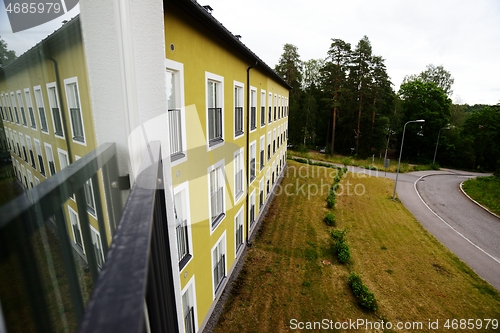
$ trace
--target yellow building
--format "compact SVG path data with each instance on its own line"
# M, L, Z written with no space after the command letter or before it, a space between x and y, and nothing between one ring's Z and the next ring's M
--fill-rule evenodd
M145 96L156 88L152 82L145 86L135 82L148 82L147 71L136 70L141 66L149 66L139 62L141 38L134 38L151 32L134 23L133 18L151 15L152 26L159 15L147 11L146 5L134 12L132 6L122 9L121 16L130 11L130 26L122 24L112 25L112 13L109 20L96 20L110 3L82 4L82 19L75 18L0 71L0 105L7 143L11 153L13 166L20 181L27 190L92 151L104 142L115 141L122 158L120 173L129 177L131 185L137 180L137 158L145 155L145 148L154 137L160 140L164 154L164 178L168 192L166 200L167 215L176 221L169 227L171 252L179 329L183 327L186 332L198 332L205 328L216 305L247 245L262 219L285 167L288 130L289 85L211 15L211 8L193 1L164 0L163 32L156 29L150 46L154 51L163 50L164 64L150 62L157 81L160 73L166 81L166 96L156 99ZM95 204L95 190L105 197L101 177L96 185L89 181L85 187L85 196L94 245L102 252L98 219L92 208ZM85 259L85 248L79 225L79 215L75 200L69 199L66 204L66 219L75 250ZM111 228L105 215L107 244L111 241ZM122 37L115 45L106 38L114 34ZM125 91L120 102L112 89ZM158 110L148 113L151 108L145 107L157 102ZM100 52L117 57L102 60ZM158 6L158 0L147 0L147 5ZM158 35L164 39L157 48ZM113 108L105 104L113 99ZM96 260L101 267L103 257ZM145 93L136 93L143 88Z
M212 16L209 8L190 1L165 1L165 34L168 107L170 126L171 173L178 224L177 235L182 301L186 327L193 327L195 331L205 326L210 314L246 244L246 240L252 232L266 205L270 193L285 165L288 118L288 93L290 88L287 83L265 64ZM192 319L186 315L193 311Z
M61 28L38 44L0 71L0 110L8 148L10 152L15 173L20 183L28 190L47 179L96 148L83 48L80 25L80 20L76 18L64 24ZM94 190L103 190L90 179L85 186L85 198L90 225L92 242L97 250L95 259L100 268L104 260L101 242L101 233L98 225ZM85 248L75 195L66 203L65 216L75 251L84 261L88 261ZM110 242L111 231L108 224L105 234Z

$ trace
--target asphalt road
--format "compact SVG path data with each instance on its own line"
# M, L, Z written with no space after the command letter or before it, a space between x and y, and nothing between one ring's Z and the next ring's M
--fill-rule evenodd
M460 183L471 177L486 176L482 174L447 169L438 171L421 171L399 174L397 186L397 195L405 207L410 211L426 230L436 237L439 241L455 254L481 277L500 291L500 219L489 213L474 203L461 192L459 188ZM357 173L363 173L371 176L395 179L397 174L354 167L348 167L349 171Z
M442 243L453 252L479 275L498 290L500 290L500 219L492 215L468 199L459 189L460 183L468 178L477 176L477 174L451 170L449 171L425 171L399 175L397 193L401 201L413 214L422 225ZM394 175L388 175L391 179Z

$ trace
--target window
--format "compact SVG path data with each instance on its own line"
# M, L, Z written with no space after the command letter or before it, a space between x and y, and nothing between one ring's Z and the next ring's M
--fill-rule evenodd
M254 140L251 144L250 142L250 182L252 182L256 177L256 143Z
M264 178L262 178L259 183L259 212L262 208L264 203Z
M19 141L19 139L16 131L12 132L14 133L14 139L16 143L15 147L17 148L17 153L20 158L22 157L21 152Z
M72 225L73 238L74 242L80 250L84 251L83 242L80 225L78 216L76 212L70 207L68 206L69 213L71 225Z
M23 126L27 127L27 120L25 112L24 105L22 98L22 95L20 90L19 90L15 93L17 93L17 99L19 106L19 107L21 114L22 122Z
M69 164L69 162L67 152L62 150L58 148L58 155L60 164L60 168L61 170L68 166Z
M90 225L92 242L93 245L96 262L99 269L103 269L102 268L104 261L104 256L102 248L101 238L99 232L91 226Z
M196 312L195 299L195 289L194 278L193 276L182 292L182 305L183 309L184 325L185 333L195 333L197 330Z
M279 150L280 144L280 126L278 126L277 129L277 147Z
M265 150L264 152L265 146L265 136L261 136L260 139L260 169L261 171L264 167L265 159Z
M40 184L40 180L35 176L34 175L35 186L39 184Z
M56 172L55 165L52 148L50 144L44 143L45 147L46 157L48 162L50 174L51 176L55 174Z
M28 162L28 156L25 143L24 138L22 133L19 133L19 140L21 144L22 148L22 156L25 162Z
M21 165L22 173L22 183L27 189L28 187L28 182L26 174L26 170L24 165Z
M43 100L43 98L40 86L36 86L35 88L34 86L35 100L38 109L40 121L40 124L42 132L48 133L48 129L45 111Z
M266 171L266 195L267 193L266 197L267 199L269 192L270 194L270 172L269 167Z
M249 205L249 214L250 224L252 227L255 222L256 211L255 204L255 191L253 191L250 196Z
M17 108L17 106L15 98L14 92L11 92L11 103L13 107L15 116L15 122L18 124L20 124L19 116Z
M243 105L244 94L243 93L243 84L235 81L234 90L234 115L235 137L238 137L244 134L243 125L244 124L243 117L244 110Z
M265 122L266 118L265 114L266 108L266 91L262 90L261 93L261 106L260 119L260 123L261 127L265 126Z
M224 159L222 161L213 166L209 168L209 180L210 206L209 204L210 210L211 223L212 231L218 226L225 216L224 206Z
M85 135L82 115L82 111L80 105L79 91L77 82L77 78L64 79L64 83L66 87L66 91L67 103L69 107L69 111L70 115L72 132L73 136L73 141L79 143L85 143Z
M93 184L92 179L89 179L88 181L84 183L83 187L84 187L85 198L86 200L87 210L91 215L96 216L96 210L94 192Z
M223 135L224 130L223 129L224 114L223 109L223 78L214 74L206 73L207 81L207 118L208 146L212 147L224 142Z
M278 96L278 119L281 119L281 102L282 104L281 96Z
M177 163L184 161L186 156L185 117L184 112L182 108L184 104L184 87L183 64L170 60L166 60L166 73L167 89L168 111L170 135L170 154L172 162L177 161Z
M234 172L235 176L234 183L234 194L235 192L234 199L235 203L237 202L239 198L241 198L244 191L243 178L244 180L243 173L243 168L244 152L243 148L242 148L235 152L234 157Z
M274 129L273 132L273 156L276 152L276 129Z
M49 104L49 106L52 112L52 118L54 127L54 131L56 136L63 137L63 130L61 117L56 88L55 82L47 84L47 89Z
M4 95L2 93L2 104L3 104L5 108L6 118L9 119L8 115L9 116L10 114L10 122L14 122L12 110L8 93ZM7 108L9 112L7 114Z
M32 174L30 170L27 170L29 184L30 186L30 188L33 188L34 187L33 178Z
M274 187L275 179L275 163L273 160L272 167L272 181L271 183Z
M36 139L34 139L35 144L35 148L38 158L39 165L40 169L40 173L45 177L46 177L45 170L44 162L41 149L40 142Z
M221 291L221 287L226 276L226 246L225 231L212 250L212 259L213 281L213 290L214 298Z
M176 226L176 234L179 264L179 271L181 271L187 264L192 257L191 231L190 226L190 218L188 183L186 182L174 188L174 210Z
M31 128L35 129L37 128L36 123L33 106L30 92L29 88L28 88L24 89L24 90L26 102L26 105L28 109L29 116L31 125Z
M0 98L0 111L2 120L6 120L6 118L4 114L4 106L5 106L4 102L3 93Z
M269 161L271 157L271 132L268 132L268 137L267 154L267 160Z
M255 130L256 128L256 115L257 109L256 111L257 99L257 92L255 88L253 87L251 87L250 96L250 122L251 130Z
M274 121L278 120L277 119L277 96L275 93L274 98L274 104L273 102L274 110Z
M268 123L271 123L272 121L272 95L273 94L269 93L269 97L268 108L269 108L268 115Z
M235 216L235 255L237 256L240 251L242 250L243 246L244 235L243 220L244 222L243 210L244 206L241 207L241 208Z

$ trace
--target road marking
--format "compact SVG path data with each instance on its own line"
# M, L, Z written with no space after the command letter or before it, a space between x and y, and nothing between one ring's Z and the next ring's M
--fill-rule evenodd
M415 191L422 202L433 214L449 227L454 231L460 236L468 242L493 260L500 265L500 261L493 256L488 253L469 239L457 230L447 222L431 209L423 199L419 193L416 187L417 182L422 178L426 176L425 174L424 176L422 176L414 182L414 187Z

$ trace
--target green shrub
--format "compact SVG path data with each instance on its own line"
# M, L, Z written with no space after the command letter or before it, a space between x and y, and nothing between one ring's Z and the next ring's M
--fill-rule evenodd
M333 250L334 253L337 257L340 263L346 263L350 258L350 250L345 238L345 237L348 232L347 228L343 230L332 230L331 233L332 237L334 241Z
M330 192L327 197L326 202L327 200L327 207L331 209L333 209L335 207L336 199L336 195L334 191L330 191Z
M350 250L348 244L344 241L342 242L336 242L334 246L334 250L340 263L346 263L350 258Z
M360 276L353 272L349 275L348 282L355 296L358 300L358 303L364 308L372 312L376 311L378 307L376 299L373 292L370 292L367 286L363 284Z
M325 223L329 226L335 226L335 216L332 212L328 212L325 217L324 220Z

